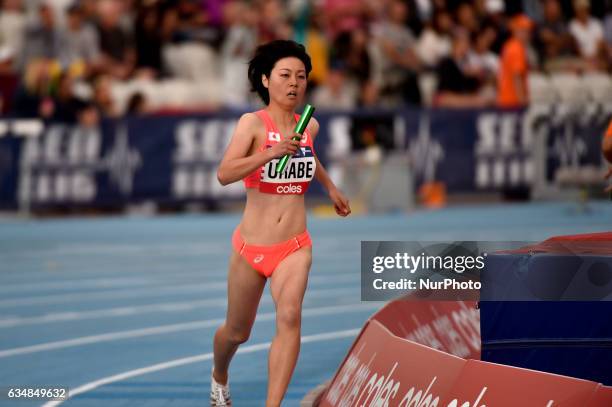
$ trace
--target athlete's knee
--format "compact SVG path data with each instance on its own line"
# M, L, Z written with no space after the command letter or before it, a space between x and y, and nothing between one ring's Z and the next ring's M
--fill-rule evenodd
M226 325L226 336L231 343L236 344L241 344L247 342L250 336L250 331L243 328L231 327Z
M286 304L278 307L277 312L277 322L280 327L285 328L299 328L301 321L301 306L298 304Z

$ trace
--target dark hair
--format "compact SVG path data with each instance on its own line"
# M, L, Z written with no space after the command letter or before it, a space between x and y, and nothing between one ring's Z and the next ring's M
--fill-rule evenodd
M249 61L248 72L248 77L251 84L251 91L256 92L263 102L267 105L270 101L268 89L262 84L262 74L269 78L272 70L277 61L283 58L290 57L295 57L301 60L304 64L307 76L311 72L312 68L311 60L303 45L291 40L275 40L257 47L254 57Z
M135 115L143 113L144 108L146 103L145 95L141 92L136 92L130 97L128 101L126 113L129 115Z

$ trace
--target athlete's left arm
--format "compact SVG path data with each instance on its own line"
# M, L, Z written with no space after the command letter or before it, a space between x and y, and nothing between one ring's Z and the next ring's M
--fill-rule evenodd
M344 195L336 186L331 179L324 167L319 160L315 153L315 158L316 166L315 177L327 191L330 198L334 205L335 210L337 214L344 217L349 215L351 212L349 201ZM319 130L319 125L316 119L312 118L308 127L314 144L314 141Z

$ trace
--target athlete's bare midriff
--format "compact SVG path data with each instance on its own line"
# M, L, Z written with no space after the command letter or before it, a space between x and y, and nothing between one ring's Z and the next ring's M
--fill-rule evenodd
M298 235L306 230L306 223L305 194L290 194L284 195L264 193L255 188L246 188L246 194L247 198L242 220L239 226L242 237L247 244L258 245L268 245L285 241ZM256 130L256 140L251 147L249 155L258 153L263 147L267 136L265 124L260 121L261 127ZM290 128L278 127L282 134L290 134Z
M247 190L247 199L243 216L240 226L241 235L245 242L254 245L267 245L282 242L292 238L306 230L306 215L304 195L279 195L263 193L254 188Z

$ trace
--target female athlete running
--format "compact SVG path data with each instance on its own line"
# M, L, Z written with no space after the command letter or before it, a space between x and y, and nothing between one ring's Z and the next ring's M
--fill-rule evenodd
M239 345L248 340L267 278L271 283L270 289L276 310L276 333L269 352L268 371L267 407L280 406L296 364L300 346L301 308L311 264L311 241L307 230L304 194L314 176L327 191L337 214L344 217L351 213L349 202L333 183L314 152L314 141L319 127L316 120L311 120L300 141L292 141L293 130L299 117L295 112L304 97L311 61L303 46L292 41L278 40L258 47L248 69L248 76L252 87L267 106L258 112L244 114L239 121L218 170L218 180L223 186L243 179L247 192L247 199L242 220L233 233L228 278L228 308L225 322L217 330L214 339L214 363L211 380L211 403L214 407L231 405L228 381L228 370L230 362ZM289 153L292 157L284 171L277 175L275 169L278 159Z

